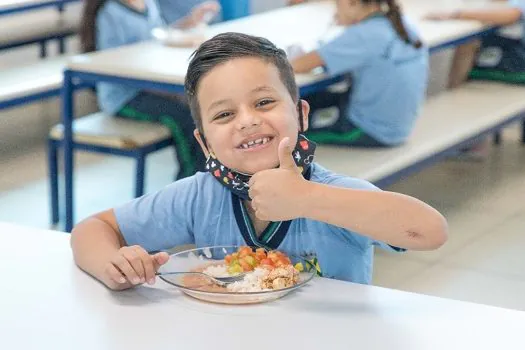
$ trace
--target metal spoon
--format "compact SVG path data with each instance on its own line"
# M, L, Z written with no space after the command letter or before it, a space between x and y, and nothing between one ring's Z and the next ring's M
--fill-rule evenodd
M197 275L205 277L214 283L221 286L225 286L232 283L243 280L246 273L241 273L236 275L224 277L214 277L204 273L200 272L157 272L156 275L158 276L181 275Z

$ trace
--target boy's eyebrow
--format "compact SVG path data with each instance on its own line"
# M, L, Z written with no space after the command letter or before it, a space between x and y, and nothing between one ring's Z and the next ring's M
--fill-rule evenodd
M256 88L251 91L253 92L265 92L263 91L273 92L276 90L272 88L273 87L263 85L263 86L256 87Z
M208 107L208 111L210 111L214 108L220 106L220 105L228 103L231 100L229 99L223 99L221 100L215 101L209 105L211 106Z
M251 93L264 92L273 92L276 90L269 86L263 85L255 88L251 91ZM221 99L223 100L218 100L213 102L208 108L208 112L215 108L223 104L225 104L231 101L231 99Z

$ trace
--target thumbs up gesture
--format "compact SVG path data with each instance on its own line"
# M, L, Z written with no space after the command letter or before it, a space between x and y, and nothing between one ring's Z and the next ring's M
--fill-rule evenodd
M296 165L292 156L292 149L289 138L287 137L281 140L278 149L279 158L280 164L279 168L266 170L257 173L253 175L249 183L250 187L249 195L252 200L252 206L258 219L269 221L282 221L294 219L300 217L303 209L304 203L302 196L308 193L309 181L305 180L300 170Z

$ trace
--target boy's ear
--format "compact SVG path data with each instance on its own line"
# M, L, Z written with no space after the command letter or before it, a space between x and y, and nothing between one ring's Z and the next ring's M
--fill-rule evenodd
M308 125L310 108L309 103L305 100L301 99L298 108L300 108L299 115L299 117L302 117L302 130L299 131L301 132L306 132L308 129Z
M201 147L202 150L205 155L206 158L208 158L210 154L210 150L209 150L205 141L204 142L204 137L203 137L198 129L195 129L194 132L194 136L198 142Z

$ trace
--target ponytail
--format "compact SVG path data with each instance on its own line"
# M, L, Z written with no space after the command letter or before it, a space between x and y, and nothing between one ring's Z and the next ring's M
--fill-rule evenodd
M83 0L84 4L82 12L82 16L79 34L80 38L81 48L83 53L91 52L96 50L96 20L97 14L101 7L105 4L107 0Z
M419 40L412 41L406 29L402 19L401 9L398 3L394 0L384 0L388 7L388 11L386 12L386 16L388 17L392 24L395 30L401 38L402 40L418 49L422 47L422 42Z

